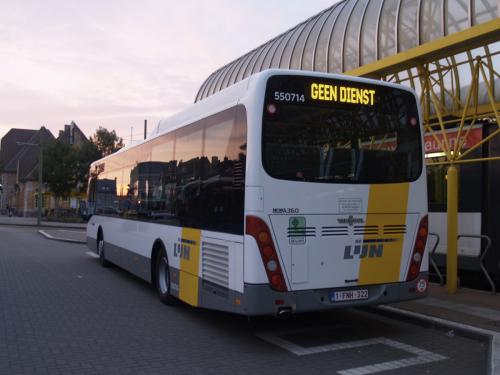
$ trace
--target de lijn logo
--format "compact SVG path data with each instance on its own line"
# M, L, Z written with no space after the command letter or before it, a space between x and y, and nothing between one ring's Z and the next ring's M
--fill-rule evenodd
M182 259L189 260L190 258L191 249L191 245L195 245L197 243L194 241L182 238L179 238L177 243L176 241L174 244L174 257L178 257Z
M345 218L338 218L337 220L339 224L349 224L347 225L352 226L355 224L360 224L364 223L364 222L363 218L355 218L354 216L350 215L349 217Z
M306 243L306 217L289 217L289 226L288 231L289 243L292 245L302 245Z
M361 259L366 258L378 258L383 256L384 244L369 244L371 245L363 244L364 245L359 244L354 246L354 248L350 245L345 246L344 259L352 259L357 258Z

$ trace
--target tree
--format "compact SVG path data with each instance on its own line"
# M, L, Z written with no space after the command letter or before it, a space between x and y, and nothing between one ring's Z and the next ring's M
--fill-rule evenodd
M100 126L96 131L93 137L90 137L90 141L95 144L97 148L103 157L111 154L115 152L124 147L123 139L117 136L115 130L109 131L107 129Z
M75 151L70 145L58 140L54 140L45 144L43 148L43 179L48 185L55 198L55 202L56 216L58 216L59 204L59 199L62 198L68 197L75 185Z
M75 149L74 162L74 169L75 187L81 192L86 191L89 177L89 172L90 164L95 161L101 158L102 154L97 147L93 142L84 142L79 148Z
M95 133L94 137L90 137L90 142L84 142L78 147L71 146L63 141L59 140L54 140L45 144L43 152L43 179L48 185L55 198L56 217L58 215L60 198L64 198L69 196L71 191L75 189L83 193L86 189L88 183L90 163L119 150L124 146L122 139L117 136L114 130L110 132L106 128L99 127Z

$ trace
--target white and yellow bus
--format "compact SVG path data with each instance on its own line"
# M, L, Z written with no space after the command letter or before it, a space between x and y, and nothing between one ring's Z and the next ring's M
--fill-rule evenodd
M388 303L424 297L427 293L428 265L426 250L427 228L427 195L419 111L414 93L405 87L378 81L302 71L268 70L252 76L194 105L172 118L160 122L153 137L91 164L88 200L95 213L88 223L87 238L89 247L97 253L103 266L112 263L154 284L162 301L167 303L177 298L191 305L249 315L292 313L341 307Z

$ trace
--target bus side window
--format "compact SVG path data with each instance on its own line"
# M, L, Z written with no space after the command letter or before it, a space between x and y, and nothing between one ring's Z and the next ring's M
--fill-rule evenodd
M237 234L243 234L243 222L246 150L246 132L244 124L244 117L235 109L231 109L207 119L205 134L202 180L202 204L203 226L208 229Z
M201 163L203 139L203 123L201 121L186 128L182 128L176 131L175 152L174 158L177 162L176 175L176 184L173 201L174 209L174 214L178 220L179 225L196 228L201 228L201 204L200 189Z
M151 162L148 193L147 195L149 216L153 221L171 224L175 224L172 219L172 199L175 188L176 164L174 160L174 137L170 135L164 135L152 143L151 150Z
M96 177L91 177L89 181L88 187L87 198L87 203L85 209L86 212L82 212L82 214L88 218L89 218L95 213L96 185L97 181Z

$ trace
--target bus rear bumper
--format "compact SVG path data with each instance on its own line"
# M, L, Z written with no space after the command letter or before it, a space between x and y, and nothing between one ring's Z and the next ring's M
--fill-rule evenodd
M245 288L243 297L242 312L243 314L252 316L257 315L265 315L287 313L295 313L361 306L377 305L423 298L427 296L428 284L428 272L423 272L413 281L388 284L361 286L356 287L334 288L286 292L277 292L273 290L267 285L245 284ZM336 292L343 291L356 291L354 290L367 289L369 298L360 300L351 300L339 302L332 302L331 298Z

